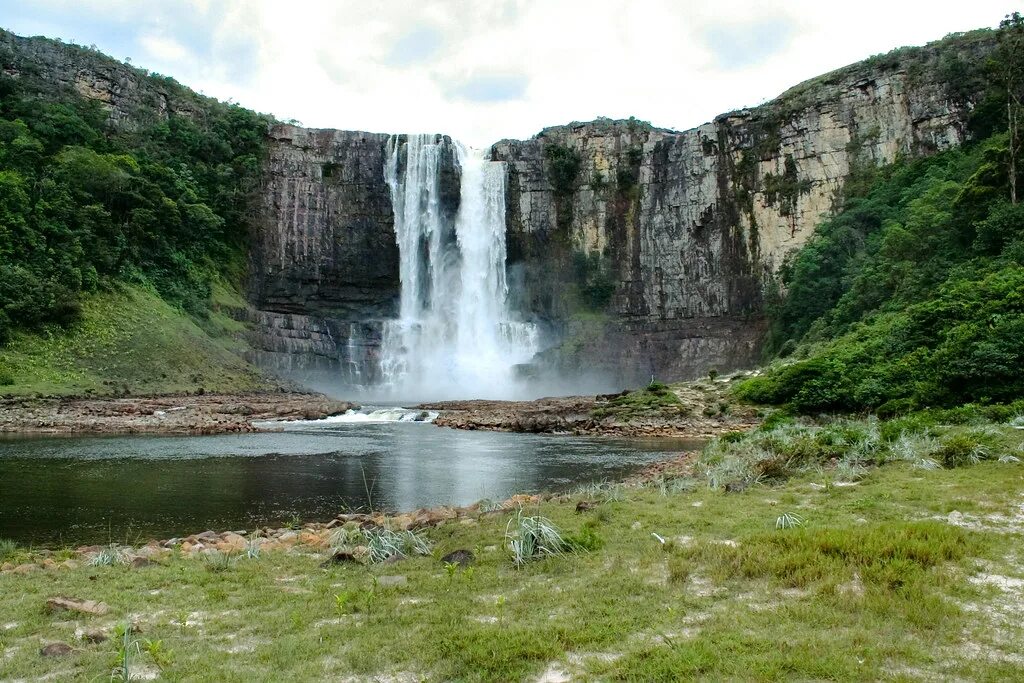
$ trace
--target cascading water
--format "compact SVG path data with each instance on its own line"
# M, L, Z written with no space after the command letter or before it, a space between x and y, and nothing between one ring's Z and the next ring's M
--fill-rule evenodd
M510 397L516 393L515 366L529 361L538 349L538 336L534 325L515 320L507 307L508 287L505 275L505 164L486 160L482 153L433 135L410 135L390 138L384 174L391 192L400 257L401 298L399 319L384 323L380 369L384 385L393 394L404 398L479 397ZM459 208L454 218L445 214L441 199L441 173L447 145L451 145L461 174Z

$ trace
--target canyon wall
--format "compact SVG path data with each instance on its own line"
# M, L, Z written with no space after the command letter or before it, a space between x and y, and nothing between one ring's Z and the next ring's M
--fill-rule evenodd
M960 144L969 137L968 121L981 84L944 78L963 64L980 65L993 44L990 33L949 38L925 48L908 48L805 82L766 105L725 114L695 129L679 132L653 128L641 122L600 120L550 128L528 141L505 140L493 146L493 157L508 162L509 249L511 271L519 276L522 308L548 321L564 342L546 355L547 367L574 372L587 367L630 380L687 377L754 364L759 359L766 325L765 298L786 256L807 242L817 224L837 207L847 181L900 156L927 154Z
M766 327L766 300L786 256L808 241L817 223L841 204L848 182L863 179L867 170L900 157L932 153L970 139L969 117L982 92L981 68L996 39L992 30L952 36L922 48L904 48L807 81L764 105L728 113L694 129L681 132L655 128L643 122L601 120L548 128L529 141L504 140L491 147L492 159L506 162L508 271L514 306L526 318L542 325L548 347L532 369L539 375L597 373L620 385L656 377L676 379L752 365L759 359ZM246 290L251 308L245 313L254 360L287 372L340 376L351 381L370 381L381 342L381 319L396 315L400 283L390 195L383 173L388 135L270 125L261 186L254 213ZM118 62L92 50L41 38L21 38L0 30L0 67L16 78L8 53L60 92L72 91L101 105L113 127L130 130L177 116L200 120L213 102L170 80ZM458 206L458 170L453 158L445 171L448 211Z

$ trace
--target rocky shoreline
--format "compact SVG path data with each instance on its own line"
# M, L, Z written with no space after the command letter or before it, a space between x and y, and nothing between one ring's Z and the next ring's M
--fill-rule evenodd
M313 522L283 527L263 527L253 531L241 530L217 532L209 530L182 537L150 541L143 545L83 545L70 550L35 549L17 562L6 562L0 565L0 574L26 574L38 571L68 569L90 564L120 564L136 569L144 568L173 555L194 559L222 559L273 552L323 553L326 561L365 561L366 549L357 545L340 560L334 555L333 541L339 532L378 528L414 532L450 523L474 526L482 516L506 513L521 508L549 501L566 503L572 499L572 492L516 494L501 502L482 501L461 507L445 505L400 513L342 513L327 522ZM662 478L689 475L695 452L689 451L669 459L649 464L624 480L611 486L640 487ZM392 562L404 559L396 556Z
M711 438L726 432L751 429L761 421L754 409L748 406L729 405L723 402L723 392L712 384L694 384L673 389L682 402L681 407L672 406L632 412L616 412L614 401L628 393L587 396L555 397L524 401L470 400L437 402L420 404L415 408L439 412L434 424L457 429L634 437L667 437L701 439Z
M321 394L290 392L269 393L182 395L146 397L92 398L0 398L0 434L50 435L149 434L170 434L193 435L264 431L253 422L272 420L319 419L344 413L359 406L355 403L331 399Z

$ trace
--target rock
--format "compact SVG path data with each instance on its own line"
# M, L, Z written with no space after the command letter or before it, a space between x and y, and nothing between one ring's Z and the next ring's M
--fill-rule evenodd
M398 563L406 559L404 555L397 553L391 555L384 560L383 564L393 565Z
M0 571L10 571L16 568L14 564L10 562L5 562L0 565Z
M26 563L16 566L10 570L12 573L19 574L26 574L41 570L39 566L33 563Z
M57 596L47 600L46 605L47 609L52 612L67 611L100 616L107 614L109 611L109 606L102 602Z
M327 539L314 532L308 531L304 531L299 536L297 542L304 545L315 547L325 547L328 543Z
M54 643L51 643L40 649L40 655L44 657L58 657L70 655L73 651L72 647L65 643L58 642Z
M598 507L599 503L592 501L581 501L577 503L575 510L577 514L584 512L590 511Z
M156 564L151 558L137 556L133 557L129 565L133 569L138 569L152 566Z
M471 550L459 549L447 554L441 558L441 561L446 564L456 563L461 567L466 567L471 565L475 562L475 557Z
M727 493L738 493L744 491L749 486L744 482L728 482L724 487L724 491Z
M82 640L94 644L102 643L108 640L108 636L103 631L97 630L90 630L92 631L87 631L82 634Z
M241 551L246 549L247 545L246 539L242 536L233 532L227 532L220 536L221 542L224 546L225 549Z
M376 582L378 586L385 588L392 588L406 586L408 582L407 577L403 575L386 575L378 577Z
M362 564L354 553L346 551L336 551L329 558L320 565L324 568L340 564Z
M948 514L947 519L948 523L954 525L960 526L964 524L964 517L963 513L957 510L953 510Z
M79 564L78 562L72 559L67 559L58 565L58 569L74 569L78 568Z
M394 517L391 521L392 528L395 528L401 530L408 530L416 525L416 517L412 514L402 514Z

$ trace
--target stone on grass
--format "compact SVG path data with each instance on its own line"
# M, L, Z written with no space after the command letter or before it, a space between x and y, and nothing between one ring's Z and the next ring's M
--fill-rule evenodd
M441 561L446 564L457 564L461 567L466 567L472 565L475 559L475 557L472 551L464 549L458 549L442 557Z
M91 643L96 644L104 642L108 640L108 636L103 631L97 630L93 630L91 631L87 631L82 634L82 640Z
M52 612L65 611L69 611L100 616L107 614L109 610L109 606L102 602L57 596L47 600L46 605L48 610Z
M40 649L40 655L44 657L56 657L65 656L70 654L74 651L70 646L65 643L59 642L47 644Z
M348 563L361 564L356 555L351 552L339 550L335 552L322 563L320 567L329 567L333 565L344 564Z
M577 514L584 512L590 511L598 507L598 503L594 501L579 501L576 506L576 510L575 510Z

